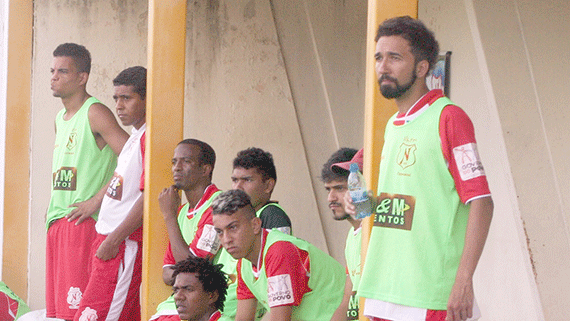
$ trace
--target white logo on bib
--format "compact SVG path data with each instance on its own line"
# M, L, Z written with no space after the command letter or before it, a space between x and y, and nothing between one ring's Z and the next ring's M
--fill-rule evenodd
M268 304L270 307L288 304L294 302L293 287L292 288L291 278L289 274L283 274L270 277L269 276L267 280L268 284Z

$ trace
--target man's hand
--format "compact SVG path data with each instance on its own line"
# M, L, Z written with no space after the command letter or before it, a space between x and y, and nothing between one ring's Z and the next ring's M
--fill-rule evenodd
M166 221L170 219L177 219L178 208L180 207L181 201L180 194L179 196L178 190L175 186L171 186L162 190L158 198L159 202L160 209L162 213L165 220Z
M464 281L460 280L456 280L452 288L452 289L447 306L447 312L446 321L463 321L468 319L472 317L473 306L474 298L474 294L472 280L470 279Z
M115 244L115 243L111 241L109 237L107 237L101 244L97 250L96 253L96 257L104 261L106 261L115 258L119 251L119 244Z
M97 212L100 208L101 202L93 198L89 199L89 200L72 204L67 207L75 207L66 217L69 222L76 220L75 226L80 224L87 219Z
M345 194L344 195L344 209L345 213L349 215L354 219L356 215L356 208L353 203L352 198L350 195L350 191L347 190ZM374 215L376 206L378 204L378 200L377 198L372 191L373 190L368 190L368 196L371 202L372 215Z

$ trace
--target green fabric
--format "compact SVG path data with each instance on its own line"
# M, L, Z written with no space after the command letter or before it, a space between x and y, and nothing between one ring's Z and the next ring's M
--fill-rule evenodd
M357 233L354 232L354 227L351 227L347 236L345 248L345 257L348 271L352 284L352 290L353 292L350 299L347 314L348 320L358 320L359 308L359 300L356 294L360 280L361 268L361 244L362 242L361 229L358 229Z
M194 218L188 220L187 216L189 208L189 204L187 203L182 207L178 214L178 223L183 237L186 243L189 244L192 242L198 229L198 224L202 217L202 216L207 209L210 208L211 204L216 197L222 191L217 191L205 202L201 206L194 214ZM177 314L176 308L173 296L171 295L164 301L159 304L156 309L157 313L155 314L163 314L160 312L170 311ZM221 251L219 251L214 259L214 262L219 255Z
M14 300L17 301L18 305L17 308L17 312L14 320L16 320L23 315L28 312L30 312L30 309L25 302L10 290L6 284L2 281L0 281L0 292L4 293L5 295ZM7 306L6 306L5 308L11 308Z
M331 257L308 242L272 229L268 234L265 246L263 250L263 258L262 266L258 267L259 277L255 278L252 269L252 263L246 259L242 259L241 276L244 282L260 303L268 310L270 309L268 302L268 280L265 269L266 264L265 260L267 251L274 242L284 241L289 242L301 249L308 252L310 261L310 276L308 284L311 291L303 296L300 306L293 306L292 313L292 319L312 321L324 320L329 321L341 302L343 295L346 276L341 265Z
M439 120L443 108L452 102L445 97L439 99L414 120L404 125L393 126L394 115L386 127L385 140L380 167L378 190L380 198L377 208L366 259L358 292L360 296L414 307L437 310L445 310L463 249L469 207L460 201L453 179L447 167L441 148L439 130Z
M64 121L65 108L58 113L55 121L57 130L52 165L52 172L53 176L51 198L47 213L46 228L50 226L52 222L65 216L74 208L67 207L71 204L88 200L98 192L110 179L116 166L117 158L108 144L101 151L98 147L89 122L88 113L91 105L99 102L96 98L90 97L70 120Z

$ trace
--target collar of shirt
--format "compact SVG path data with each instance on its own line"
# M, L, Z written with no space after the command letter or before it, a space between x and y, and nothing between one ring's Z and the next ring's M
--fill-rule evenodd
M188 219L191 219L200 209L203 204L208 200L209 200L212 195L219 190L215 184L210 184L205 190L203 195L194 208L192 209L189 208L188 211L187 215Z
M398 126L403 125L410 122L416 118L420 115L435 101L443 96L443 91L440 89L435 89L430 91L420 98L405 114L399 113L394 120L393 125Z

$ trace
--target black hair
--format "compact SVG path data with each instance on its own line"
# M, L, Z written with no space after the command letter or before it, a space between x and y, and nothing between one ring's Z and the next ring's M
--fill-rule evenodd
M123 85L128 86L133 86L136 93L144 100L146 97L147 69L141 66L135 66L122 70L113 80L113 86L119 86Z
M212 202L212 214L217 215L222 214L231 215L238 211L239 209L247 207L251 208L251 218L255 217L255 212L251 203L250 198L243 190L229 190L219 194Z
M272 154L263 150L259 148L253 147L248 148L239 152L236 157L233 161L233 168L242 168L246 169L255 168L260 172L264 181L270 178L277 179L276 170L273 159Z
M60 45L54 50L53 55L55 57L71 57L76 65L78 72L85 72L89 75L91 68L91 56L88 50L84 46L73 43L65 43Z
M175 279L178 274L183 273L195 273L197 278L201 283L204 291L210 293L217 292L218 298L215 304L215 308L219 310L223 310L225 298L227 293L228 283L226 274L222 270L222 265L219 264L215 265L211 263L206 259L198 257L190 256L187 259L177 262L174 266L173 278Z
M414 55L416 63L423 60L427 60L429 64L429 71L435 66L439 52L439 44L435 38L434 33L425 26L421 20L414 19L409 16L402 16L385 20L379 27L375 39L376 43L382 36L400 36L408 41L413 55Z
M342 179L347 180L350 171L340 168L336 167L332 168L331 166L336 163L347 162L351 160L358 151L352 148L341 148L332 154L328 160L323 166L320 179L325 183L328 183L333 181Z

